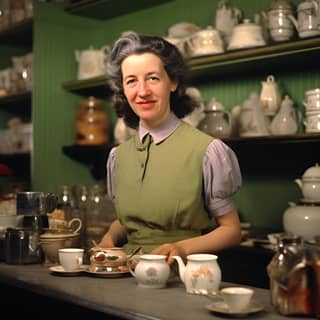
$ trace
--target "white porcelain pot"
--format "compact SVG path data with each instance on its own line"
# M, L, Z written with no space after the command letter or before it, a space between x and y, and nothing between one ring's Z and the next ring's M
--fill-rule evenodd
M309 241L314 240L315 236L320 235L320 206L306 205L297 205L291 202L290 205L285 211L283 217L283 225L285 231L291 233L301 236L305 240Z
M187 264L185 265L181 257L177 256L174 256L174 259L178 262L180 279L185 285L187 293L196 294L200 294L217 293L220 287L221 281L221 270L217 262L217 256L212 254L192 254L187 256Z

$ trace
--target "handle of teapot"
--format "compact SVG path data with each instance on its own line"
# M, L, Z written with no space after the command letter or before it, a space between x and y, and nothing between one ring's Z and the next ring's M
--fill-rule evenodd
M292 23L296 29L298 31L299 31L299 27L298 22L295 17L290 14L287 16L288 18Z

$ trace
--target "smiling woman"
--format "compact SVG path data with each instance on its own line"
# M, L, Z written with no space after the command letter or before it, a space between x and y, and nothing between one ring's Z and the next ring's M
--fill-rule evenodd
M118 218L111 224L109 230L98 245L102 247L112 247L124 244L125 251L130 252L137 247L142 247L143 252L167 256L168 263L173 263L173 256L181 256L184 260L188 254L196 253L215 252L240 243L240 227L238 214L232 197L241 187L241 175L237 159L233 151L219 139L215 139L181 120L195 109L197 103L186 91L187 66L180 52L176 47L160 37L143 35L131 32L125 34L114 43L108 56L107 68L110 85L114 92L113 103L118 116L123 119L126 125L137 130L135 135L111 150L107 164L107 179L109 195L115 204ZM218 226L212 230L213 223Z

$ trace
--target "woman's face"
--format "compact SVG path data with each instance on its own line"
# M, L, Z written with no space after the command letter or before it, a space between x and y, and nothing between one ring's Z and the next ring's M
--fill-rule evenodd
M167 118L170 113L170 94L175 91L177 87L177 83L171 81L163 66L162 62L159 57L151 53L144 53L131 55L124 59L121 66L124 92L129 104L134 112L141 120L144 127L148 129L156 127L162 123Z

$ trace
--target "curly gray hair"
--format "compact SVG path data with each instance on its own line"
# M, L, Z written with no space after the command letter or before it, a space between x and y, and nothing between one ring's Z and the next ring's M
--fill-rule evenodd
M153 53L161 59L165 70L171 80L177 82L178 86L175 92L171 93L170 102L170 106L172 111L178 118L182 118L193 111L197 104L186 92L186 78L188 70L187 65L177 47L160 37L155 36L143 35L133 32L125 32L114 42L108 55L107 66L108 81L113 93L112 102L115 108L118 117L122 117L127 125L132 128L137 128L139 121L138 117L131 108L124 94L122 82L122 78L121 65L124 59L133 54Z

